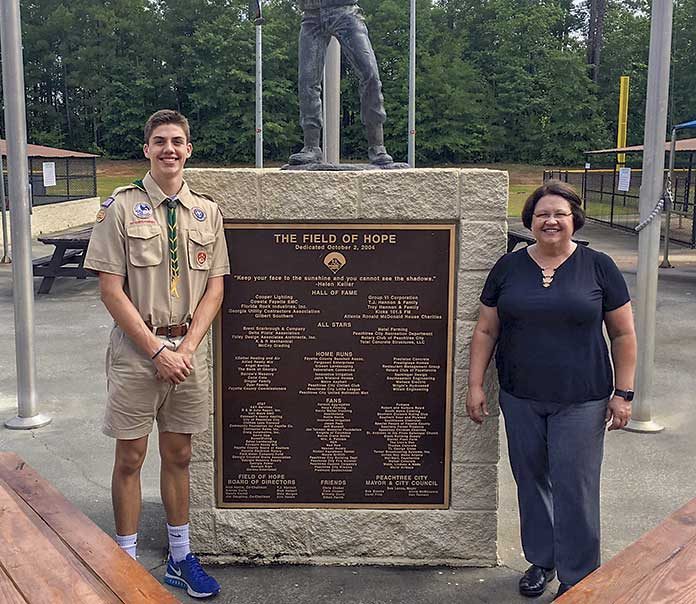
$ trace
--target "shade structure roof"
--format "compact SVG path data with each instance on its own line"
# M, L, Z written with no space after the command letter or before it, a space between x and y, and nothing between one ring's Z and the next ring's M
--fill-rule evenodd
M50 147L39 145L27 144L27 157L33 157L56 158L89 158L98 157L98 155L87 153ZM0 139L0 155L7 156L7 144L5 140Z
M588 155L595 154L624 153L639 152L643 152L644 148L643 145L635 145L635 146L587 151L584 153ZM676 152L696 152L696 138L689 138L676 141ZM665 142L665 151L670 151L670 141Z

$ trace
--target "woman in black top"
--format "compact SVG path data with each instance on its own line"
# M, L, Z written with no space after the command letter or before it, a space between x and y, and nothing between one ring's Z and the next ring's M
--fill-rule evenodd
M497 344L496 361L501 389L500 404L505 419L510 462L517 485L523 551L531 565L520 580L519 590L524 596L539 596L558 571L560 595L599 566L599 485L605 425L611 430L623 428L630 418L636 354L636 341L629 295L624 279L612 259L600 252L576 244L570 237L585 223L580 199L571 187L562 182L549 181L527 198L521 218L537 240L532 246L504 255L491 270L481 295L480 315L471 343L467 412L473 421L480 424L488 412L483 386L484 374ZM611 360L602 329L605 324L611 344Z

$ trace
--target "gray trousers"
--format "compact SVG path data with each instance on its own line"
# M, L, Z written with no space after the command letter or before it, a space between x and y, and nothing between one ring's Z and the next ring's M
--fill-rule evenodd
M600 478L605 429L606 399L567 405L545 403L517 398L501 390L500 405L504 415L510 462L517 487L520 518L522 547L526 558L530 563L546 568L556 568L560 582L574 585L600 565Z
M386 117L378 67L361 10L357 5L348 5L304 11L299 36L299 58L298 91L300 110L300 124L303 130L308 127L322 128L322 111L321 88L326 51L332 35L336 37L341 44L342 52L358 75L360 83L361 120L364 125L383 124Z

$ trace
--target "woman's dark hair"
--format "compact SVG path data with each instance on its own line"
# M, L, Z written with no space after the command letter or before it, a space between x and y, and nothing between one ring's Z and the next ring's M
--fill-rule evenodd
M522 222L526 228L531 229L534 210L537 203L542 197L549 195L557 195L568 201L573 217L574 232L580 230L583 226L585 222L585 213L582 207L582 200L573 188L566 183L555 179L551 179L546 182L535 190L527 199L523 207L521 214Z

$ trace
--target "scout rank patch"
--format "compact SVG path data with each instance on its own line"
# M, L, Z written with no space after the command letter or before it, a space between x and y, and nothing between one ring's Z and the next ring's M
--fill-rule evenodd
M96 222L99 223L105 219L106 215L106 211L114 201L114 197L108 197L102 204L96 216Z
M194 207L191 211L193 216L197 221L201 222L205 221L206 217L206 215L205 211L198 207Z
M144 219L148 218L152 216L152 207L149 203L139 202L134 204L133 209L133 213L136 217L140 219Z
M207 255L206 252L202 251L201 251L197 253L197 261L198 265L204 265L207 259Z

